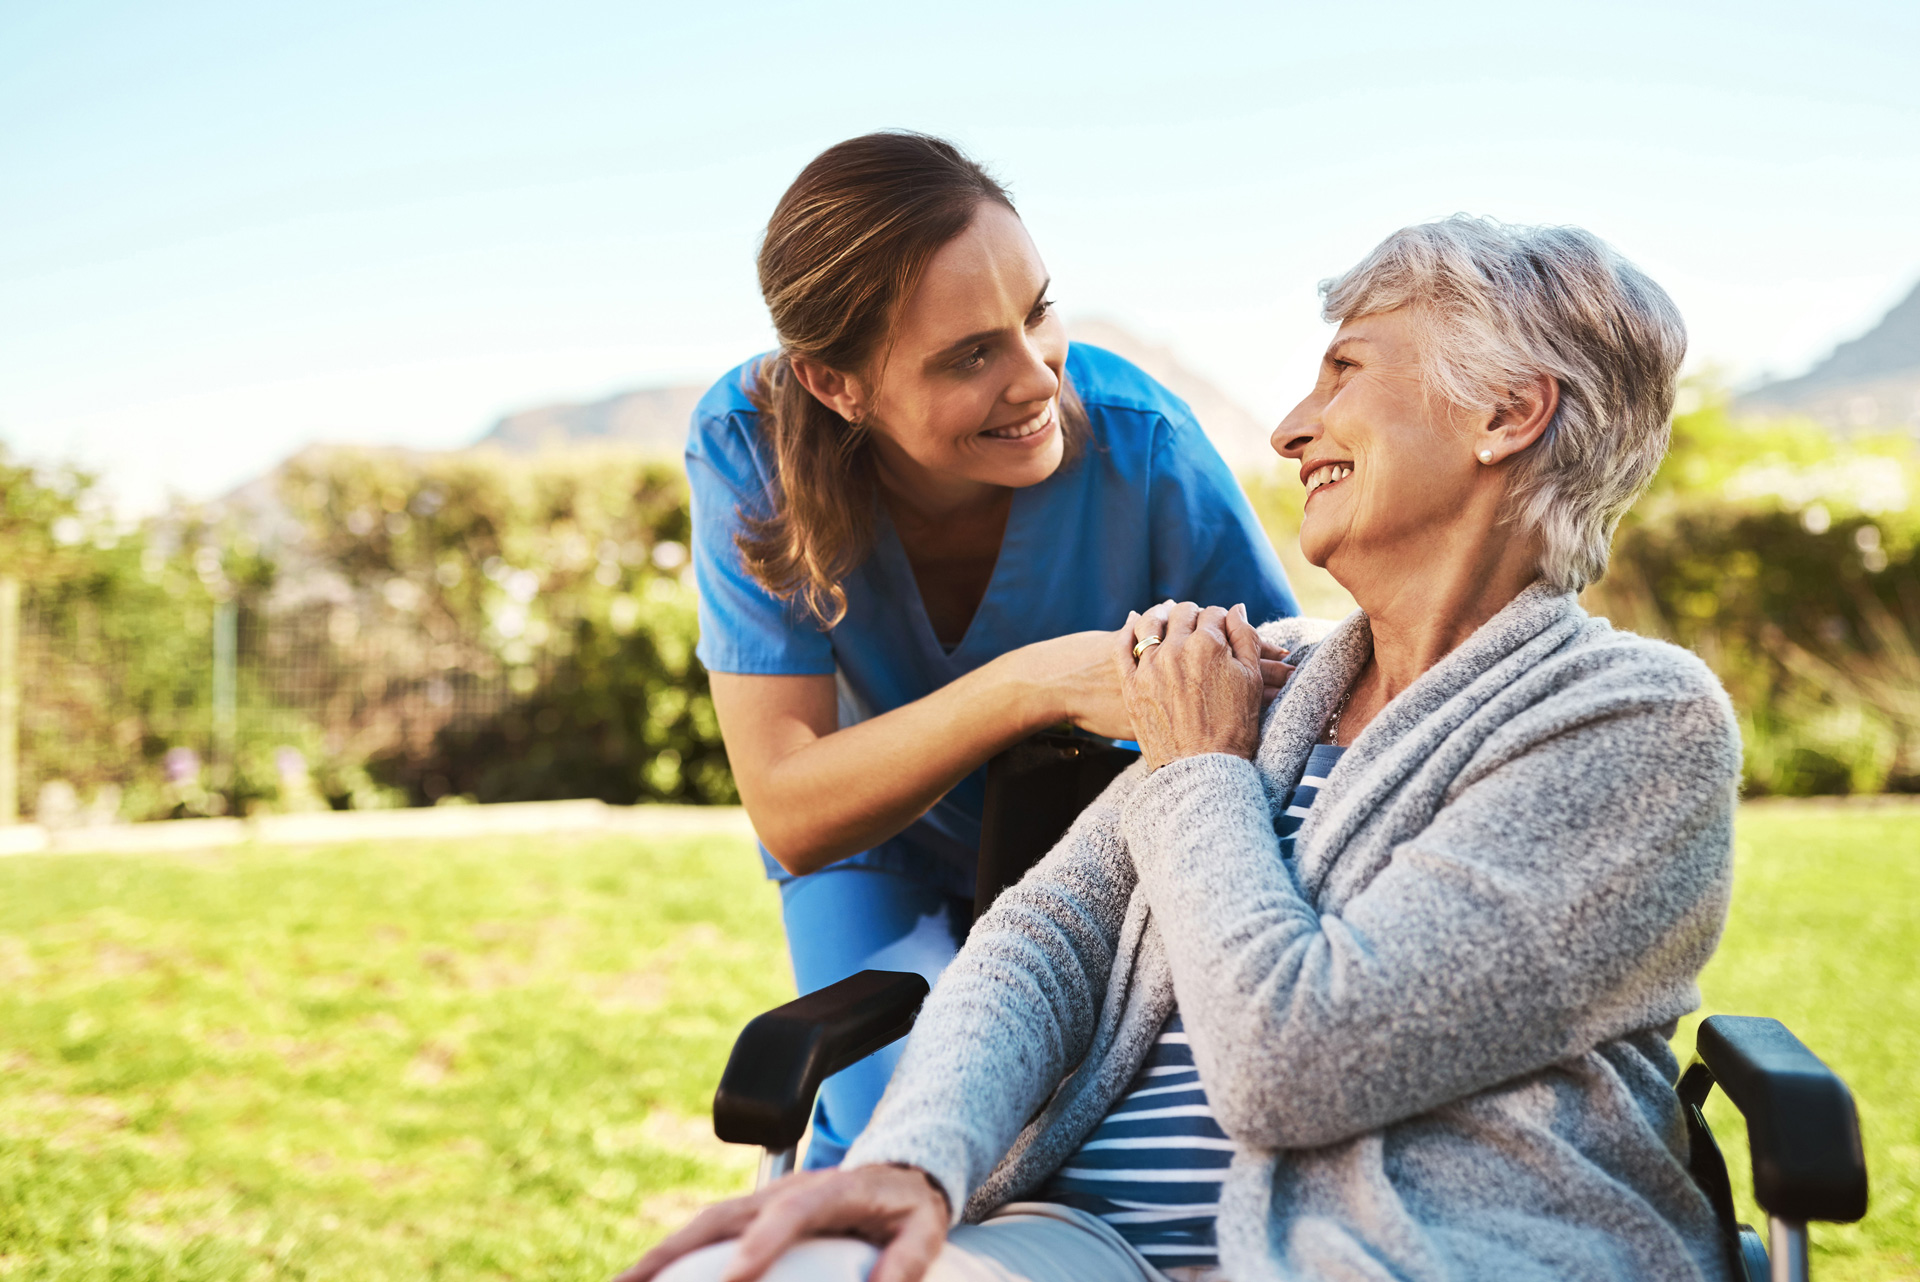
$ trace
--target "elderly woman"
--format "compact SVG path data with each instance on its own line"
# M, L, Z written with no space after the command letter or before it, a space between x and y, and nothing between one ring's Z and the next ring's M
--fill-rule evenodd
M627 1275L666 1278L1079 1279L1720 1279L1728 1274L1708 1203L1689 1179L1669 1034L1699 999L1694 979L1714 948L1727 906L1738 737L1724 693L1695 657L1586 616L1574 594L1604 571L1611 532L1663 456L1684 329L1667 295L1588 233L1454 219L1399 231L1326 291L1326 316L1340 323L1314 389L1274 433L1308 488L1301 547L1350 590L1362 609L1316 641L1297 621L1268 626L1266 639L1292 646L1296 671L1262 723L1259 641L1241 611L1183 605L1134 617L1115 652L1145 760L1114 784L1033 872L994 905L930 997L872 1125L839 1173L799 1176L706 1212Z

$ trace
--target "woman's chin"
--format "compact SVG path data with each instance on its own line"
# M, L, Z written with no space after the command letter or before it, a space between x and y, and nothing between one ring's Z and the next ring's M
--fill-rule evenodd
M1334 550L1335 544L1334 540L1317 537L1304 522L1298 538L1298 548L1303 559L1316 568L1328 569L1327 563Z

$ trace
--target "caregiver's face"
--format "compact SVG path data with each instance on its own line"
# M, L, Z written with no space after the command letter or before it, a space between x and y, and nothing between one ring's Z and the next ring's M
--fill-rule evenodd
M1058 399L1069 342L1047 296L1047 271L1017 214L996 203L983 201L968 228L933 255L915 291L901 306L890 351L871 383L877 394L867 419L883 464L895 470L1011 487L1031 486L1051 476L1063 457Z
M1338 571L1366 557L1411 552L1457 514L1477 464L1470 449L1468 417L1427 388L1420 366L1417 333L1405 308L1353 318L1342 325L1325 353L1314 389L1277 427L1271 441L1281 455L1299 460L1307 493L1299 545L1310 563Z

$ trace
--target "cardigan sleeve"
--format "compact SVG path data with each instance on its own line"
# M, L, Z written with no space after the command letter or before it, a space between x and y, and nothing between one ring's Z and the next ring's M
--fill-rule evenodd
M1430 824L1395 843L1388 863L1334 912L1315 907L1280 857L1261 777L1249 761L1217 754L1174 761L1146 779L1126 803L1124 836L1167 951L1177 998L1215 1114L1233 1139L1264 1149L1314 1148L1364 1134L1557 1062L1632 1031L1666 1025L1699 1004L1694 979L1718 940L1730 886L1731 820L1740 749L1730 707L1711 677L1681 665L1664 672L1611 670L1517 719L1487 744L1481 765L1461 776Z
M1140 781L1144 768L1137 763L1116 779L1024 879L1001 895L975 926L957 957L940 976L918 1017L904 1053L871 1122L848 1152L846 1167L898 1162L925 1170L946 1190L956 1223L971 1196L1070 1071L1086 1056L1112 970L1122 921L1136 884L1134 870L1119 841L1120 798Z

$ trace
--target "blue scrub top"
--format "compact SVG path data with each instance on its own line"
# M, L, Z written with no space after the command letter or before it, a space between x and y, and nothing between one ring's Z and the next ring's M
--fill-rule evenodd
M745 572L736 545L740 507L764 513L774 465L745 389L754 361L729 372L706 394L694 412L686 454L692 501L693 561L699 596L699 658L710 671L759 675L834 675L842 728L913 702L1010 650L1075 631L1118 628L1128 612L1171 598L1225 606L1243 602L1255 623L1298 612L1283 570L1246 497L1184 403L1134 365L1102 349L1075 343L1065 369L1087 412L1092 440L1045 482L1014 490L1003 545L984 597L961 642L949 652L933 632L903 547L882 507L873 554L846 580L847 615L829 631L796 606L778 600ZM888 868L964 897L972 896L985 786L984 767L958 784L924 816L894 838L837 865ZM762 848L770 877L791 879Z

